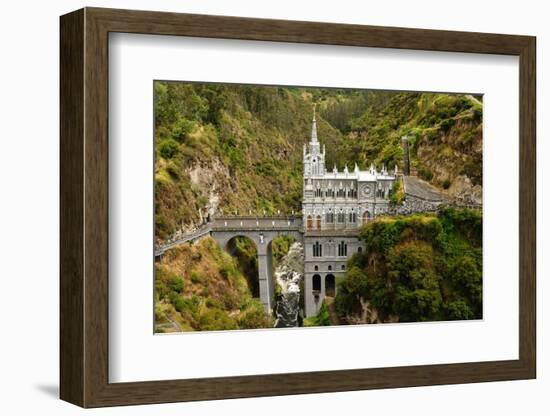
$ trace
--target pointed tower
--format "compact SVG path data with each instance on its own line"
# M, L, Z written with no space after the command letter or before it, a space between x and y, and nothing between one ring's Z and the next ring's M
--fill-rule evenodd
M304 157L304 173L307 174L317 176L323 176L325 173L325 151L321 152L320 144L318 140L317 129L315 106L315 104L313 110L313 115L311 135L311 139L309 143L309 151Z
M318 140L317 132L316 115L315 105L314 104L313 111L312 129L311 131L310 152L312 155L315 154L319 154L320 152L320 144Z

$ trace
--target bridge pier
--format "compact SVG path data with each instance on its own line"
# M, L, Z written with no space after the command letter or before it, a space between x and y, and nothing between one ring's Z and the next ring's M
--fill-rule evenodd
M274 305L274 283L272 273L272 261L271 244L267 245L266 243L258 245L258 271L259 291L260 299L266 311L271 312Z
M259 293L260 300L266 312L271 313L275 304L275 284L272 267L272 247L271 243L274 238L283 235L288 235L293 237L298 241L303 242L303 236L301 219L292 217L221 217L214 220L211 231L211 235L218 243L223 250L227 250L227 244L233 238L239 236L247 237L255 243L257 249L258 259L258 271Z

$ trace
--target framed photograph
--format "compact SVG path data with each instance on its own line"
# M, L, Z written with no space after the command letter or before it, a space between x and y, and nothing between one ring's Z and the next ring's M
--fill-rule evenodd
M61 16L61 245L60 250L61 398L83 407L93 407L536 378L535 287L536 208L535 145L535 37L91 8Z

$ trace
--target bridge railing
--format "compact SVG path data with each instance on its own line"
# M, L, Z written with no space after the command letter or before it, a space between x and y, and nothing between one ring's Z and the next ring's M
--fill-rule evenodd
M295 216L272 216L268 217L250 216L225 216L215 218L211 221L204 224L194 232L176 237L168 240L162 245L155 247L155 256L159 256L170 249L186 242L195 240L211 233L211 231L217 231L241 229L250 230L298 230L302 229L302 218Z
M227 216L223 217L217 217L212 222L212 227L214 230L233 229L238 229L242 228L247 229L300 229L303 225L302 218L294 216L275 216L271 217L241 216Z
M186 242L193 241L206 235L211 233L211 224L207 223L202 226L198 229L193 232L181 236L181 237L169 240L162 245L155 247L155 256L159 256L168 250L181 244Z

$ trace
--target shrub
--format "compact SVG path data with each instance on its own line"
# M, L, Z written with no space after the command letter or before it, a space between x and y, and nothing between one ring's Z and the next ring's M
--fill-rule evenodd
M474 120L481 121L482 119L482 106L480 105L476 105L473 109Z
M273 321L272 317L265 312L261 303L256 300L254 300L244 312L239 315L238 322L239 327L243 329L268 328L273 327Z
M169 285L170 289L176 292L180 292L183 290L184 286L184 282L182 278L178 276L174 276L169 280Z
M431 181L433 178L434 174L427 168L423 166L419 166L418 169L418 176L427 181Z
M236 320L229 315L226 311L216 308L213 309L208 309L200 315L199 321L199 325L201 330L224 330L239 329Z
M196 271L192 271L190 274L190 279L192 283L197 284L203 281L203 279L201 275Z
M369 280L365 269L357 266L348 266L349 268L344 279L339 282L338 286L337 295L335 299L335 307L339 316L345 316L360 312L361 308L361 298L369 296L373 291L372 280Z
M224 279L228 280L233 276L235 272L235 268L234 267L231 263L228 262L224 262L218 266L218 269L220 273Z
M187 308L189 304L187 303L183 297L179 296L174 296L171 302L174 306L177 311L179 312L183 312Z
M295 242L294 238L290 236L280 236L272 240L272 254L274 262L274 267L276 267L282 258L287 254L289 250L291 245Z
M166 167L166 170L170 176L171 177L175 179L178 179L180 174L180 167L172 160L170 160Z
M168 139L160 142L158 146L159 154L165 159L169 159L173 157L177 154L179 150L179 146L178 142L172 139Z
M330 326L331 324L330 317L327 306L324 301L321 306L317 315L315 316L304 319L304 326Z
M275 296L276 298L281 296L282 294L282 289L279 283L276 281L274 286L274 290Z
M170 301L176 310L181 313L185 312L189 312L191 315L195 315L199 310L200 305L202 300L199 296L193 295L190 297L184 297L179 295L174 292L173 291L170 297Z
M212 298L208 298L205 303L208 308L222 308L223 305L217 300Z
M180 143L184 142L186 138L188 138L190 133L194 130L194 123L186 118L181 117L174 123L172 131L172 137Z
M393 184L392 192L391 193L390 202L396 205L401 205L405 199L405 195L402 182L401 180L397 179Z
M475 315L466 302L460 300L458 301L450 302L446 305L447 319L452 320L466 320L473 319Z
M455 120L453 118L449 118L444 120L440 123L440 128L445 132L449 131L454 125L455 124Z

